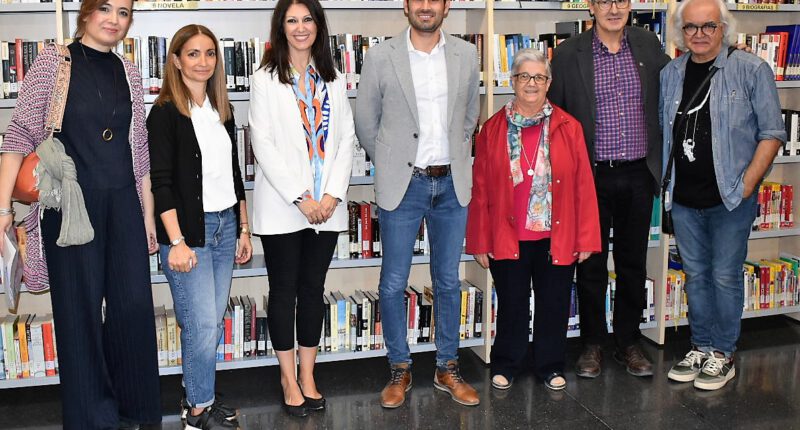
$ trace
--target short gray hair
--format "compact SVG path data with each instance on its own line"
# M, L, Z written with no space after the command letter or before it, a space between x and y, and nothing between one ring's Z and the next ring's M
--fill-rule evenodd
M736 21L732 14L728 9L726 3L722 0L709 0L715 3L720 13L720 22L724 25L723 42L730 46L734 45L736 41ZM684 21L682 16L683 12L688 5L697 0L684 0L679 3L673 14L673 41L680 51L687 51L687 47L684 41L684 35L683 31Z
M516 74L522 63L529 61L537 62L545 65L547 77L552 77L552 72L550 63L546 55L534 48L528 48L517 51L514 57L511 70L511 74Z

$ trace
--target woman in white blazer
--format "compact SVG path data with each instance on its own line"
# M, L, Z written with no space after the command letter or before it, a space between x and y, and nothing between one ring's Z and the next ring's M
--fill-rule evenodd
M285 409L290 415L305 416L311 410L323 410L326 402L315 385L313 371L324 313L323 300L324 284L339 232L347 230L346 194L351 173L352 153L355 140L354 126L344 78L334 67L328 41L328 30L324 12L318 0L279 0L272 17L270 43L260 67L252 77L249 119L253 148L258 164L255 180L254 196L253 230L262 240L269 280L268 325L270 337L280 364ZM295 328L300 360L299 379L295 369Z

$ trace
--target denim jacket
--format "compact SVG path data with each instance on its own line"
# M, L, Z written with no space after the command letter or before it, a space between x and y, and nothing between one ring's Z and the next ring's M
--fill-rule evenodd
M775 139L785 143L787 138L781 114L781 108L773 73L768 64L756 56L737 49L727 57L727 45L723 47L713 64L720 69L711 80L710 112L712 127L712 146L713 162L718 186L723 203L728 210L736 208L742 200L744 172L751 162L760 140ZM660 73L661 92L659 109L664 142L662 171L666 175L666 166L673 138L673 123L682 98L686 66L689 57L688 53L671 61ZM675 173L673 165L671 182L668 191L671 196ZM665 201L665 209L671 210L671 201Z

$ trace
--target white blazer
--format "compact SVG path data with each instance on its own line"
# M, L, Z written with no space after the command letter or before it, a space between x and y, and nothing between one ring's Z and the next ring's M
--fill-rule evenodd
M329 221L319 225L311 225L293 202L307 190L313 190L313 178L304 131L295 95L291 86L281 83L276 75L262 68L254 73L251 80L249 123L251 134L251 142L258 166L255 173L253 205L253 233L258 234L284 234L311 228L317 231L346 231L348 226L347 201L347 191L351 175L352 155L355 139L354 124L350 105L347 95L344 75L338 73L335 81L326 84L330 103L330 114L320 192L341 200Z

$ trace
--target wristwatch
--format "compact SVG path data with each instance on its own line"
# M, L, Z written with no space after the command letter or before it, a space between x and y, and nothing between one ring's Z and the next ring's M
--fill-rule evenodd
M171 240L170 247L178 246L176 245L178 245L185 240L184 236L182 236L178 238L172 241Z
M247 237L251 237L252 235L252 234L247 223L240 225L240 234L245 234L249 236Z

